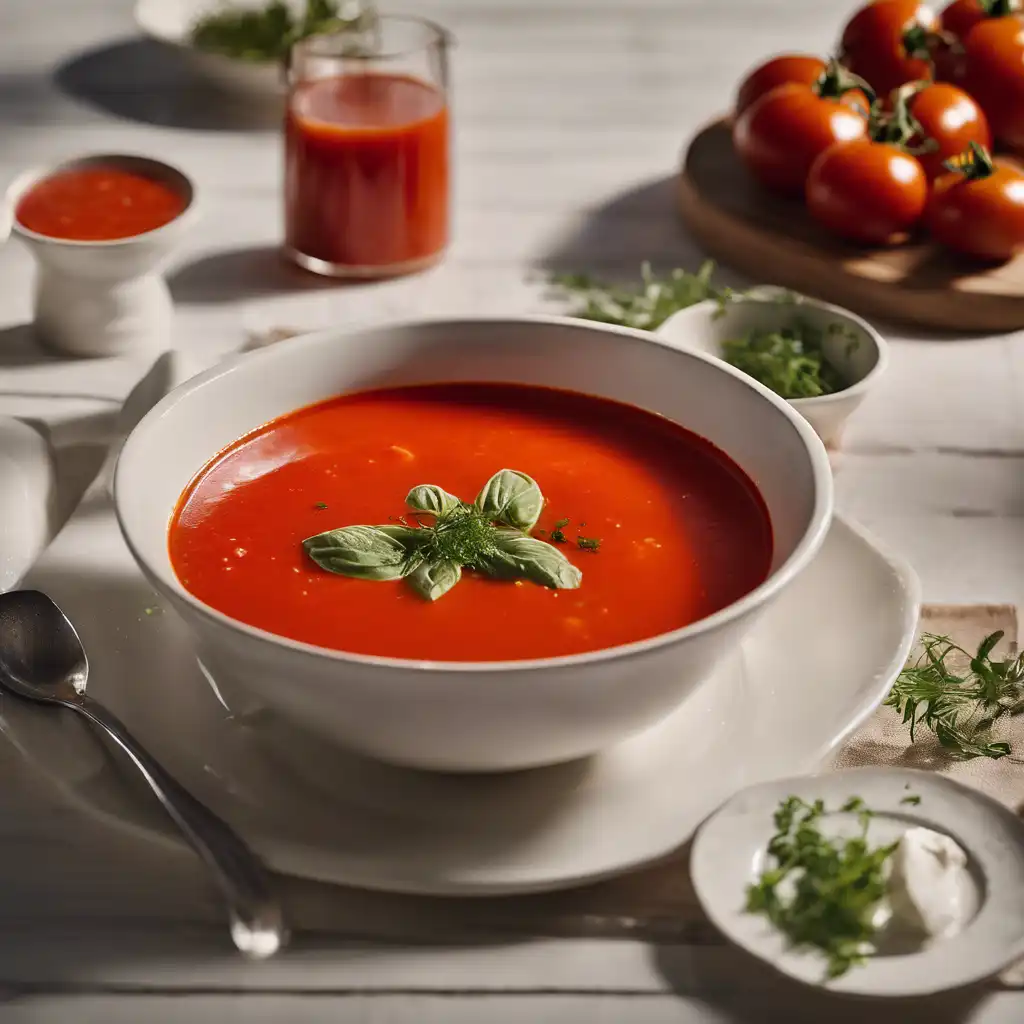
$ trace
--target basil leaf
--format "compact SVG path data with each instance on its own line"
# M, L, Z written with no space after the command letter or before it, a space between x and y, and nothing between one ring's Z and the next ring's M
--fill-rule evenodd
M430 540L432 535L431 531L421 528L398 524L387 524L371 528L377 530L398 541L409 551L424 545Z
M582 581L582 572L565 557L559 549L543 541L511 531L496 531L495 541L497 550L481 559L477 566L479 570L495 577L522 577L553 589L577 589Z
M456 562L448 559L435 562L424 562L408 576L408 581L419 594L430 601L435 601L454 587L462 577L462 567Z
M494 475L483 487L476 499L476 506L489 520L499 522L525 532L532 530L540 515L543 505L543 497L538 485L531 477L518 471L503 469Z
M438 486L429 484L416 486L409 492L406 498L406 505L415 510L432 514L438 517L462 504L461 500Z
M410 528L377 527L357 525L331 530L303 540L303 547L307 555L320 567L330 572L352 578L381 581L402 579L415 567L403 540L392 534L397 530L405 530Z

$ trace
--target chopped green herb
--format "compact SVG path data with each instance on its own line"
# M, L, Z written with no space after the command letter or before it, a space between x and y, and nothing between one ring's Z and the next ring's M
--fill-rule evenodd
M568 525L570 521L569 518L564 518L557 521L548 536L549 540L553 543L567 543L567 538L564 532L564 527Z
M946 637L926 634L921 638L922 654L902 670L885 702L903 716L904 723L908 724L911 743L915 742L917 726L922 725L934 733L941 745L958 757L969 759L981 756L998 759L1011 753L1009 742L991 740L993 728L1002 718L1024 712L1024 654L1013 653L1004 660L994 660L990 654L1004 635L1000 630L984 638L973 656ZM956 660L965 664L965 670L955 670Z
M753 330L741 338L725 340L722 345L724 358L733 366L757 380L785 399L809 398L830 394L843 389L846 385L839 373L828 361L823 352L824 332L799 318L794 318L789 326L776 330ZM847 330L835 323L829 329L829 333ZM850 344L857 345L857 339L853 336Z
M144 612L147 616L151 616L159 613L161 610L160 606L149 606L144 609Z
M899 841L871 849L866 836L871 813L859 798L852 798L840 810L859 813L860 834L852 838L829 839L821 833L819 824L826 811L821 799L810 804L794 795L781 802L774 816L776 833L769 842L767 853L772 863L747 890L746 911L764 915L794 946L816 948L826 956L826 979L834 979L867 959L877 930L873 921L875 911L886 894L885 863L897 847Z
M706 261L695 274L676 267L667 277L656 277L647 262L642 265L640 286L611 285L582 274L556 276L551 280L559 292L578 300L570 315L585 319L654 331L676 312L709 299L717 302L721 312L727 303L744 293L713 285L714 262ZM825 334L846 333L850 338L847 354L856 348L860 341L847 327L835 323L824 332L797 317L790 325L775 331L752 331L740 338L723 342L723 355L728 362L787 399L815 397L841 390L848 385L822 353ZM774 298L779 305L796 306L800 297L789 291L780 291Z
M601 543L601 538L589 538L581 536L577 538L578 547L582 550L596 552L598 551Z
M901 805L916 806L921 803L921 796L914 794L909 794L900 800Z
M317 502L314 507L315 509L320 510L326 510L329 506L323 502Z
M706 260L695 275L677 267L664 277L657 277L648 262L641 265L641 284L632 286L606 284L584 274L555 275L551 282L558 293L576 299L577 305L570 315L584 319L653 331L674 313L708 299L724 303L732 296L731 290L718 288L711 283L716 264Z

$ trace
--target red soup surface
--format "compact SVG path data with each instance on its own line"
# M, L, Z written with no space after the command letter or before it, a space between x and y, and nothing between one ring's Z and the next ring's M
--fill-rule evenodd
M16 209L16 219L23 227L42 235L74 241L107 241L135 236L158 228L178 217L189 203L186 197L166 183L115 167L91 166L59 172L38 182L20 200Z
M734 602L765 580L772 556L772 531L766 507L751 481L720 449L668 420L616 402L558 390L510 384L442 384L355 393L302 409L243 437L204 468L183 495L168 533L171 561L184 587L208 605L253 626L310 644L360 654L449 661L525 659L575 654L632 642L685 626ZM531 582L495 581L468 571L454 588L433 603L419 596L406 581L379 582L347 578L325 571L309 560L300 542L337 526L386 524L405 512L404 497L416 484L433 483L470 502L495 471L517 469L535 478L547 500L534 534L544 540L560 520L568 518L560 550L583 571L579 589L556 591ZM596 552L579 548L579 536L601 540Z
M428 84L407 76L371 73L337 76L300 85L291 97L286 125L286 236L288 245L301 254L339 266L374 268L397 267L426 260L445 248L448 231L448 118L444 95Z

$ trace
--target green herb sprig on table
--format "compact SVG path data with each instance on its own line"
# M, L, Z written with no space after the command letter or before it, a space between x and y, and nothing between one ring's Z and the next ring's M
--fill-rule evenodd
M789 325L777 330L753 330L740 338L725 340L722 344L723 355L728 363L757 380L785 399L800 399L831 394L844 388L846 383L824 355L823 344L827 335L841 333L846 328L836 323L824 331L795 316ZM851 339L851 344L856 344L856 339Z
M559 292L576 300L577 305L569 314L578 318L654 331L676 312L709 299L718 303L721 313L730 301L742 297L744 293L716 286L713 281L715 263L706 260L696 274L677 268L665 276L656 276L647 262L642 265L640 286L608 285L585 275L556 276L551 281ZM786 399L816 397L842 390L847 384L825 356L823 350L826 336L851 332L844 326L836 323L822 331L794 314L792 323L778 330L751 331L742 337L724 341L722 347L725 360ZM798 297L786 290L778 294L778 303L796 305ZM848 344L855 348L859 341L851 333Z
M1001 758L1011 753L1009 742L992 740L993 728L1002 718L1024 712L1024 654L1012 654L1004 660L993 659L991 653L1005 634L999 631L984 638L973 656L944 636L926 634L921 638L922 654L902 670L885 702L903 716L904 723L908 724L911 743L915 742L917 727L922 726L934 733L940 744L956 756L966 759L978 757ZM960 658L966 665L967 671L956 671L952 663Z
M821 799L811 804L793 795L781 802L773 817L776 831L766 850L772 863L747 890L746 912L763 914L794 946L816 948L827 958L826 978L833 979L865 961L877 931L872 918L886 894L885 863L898 846L898 841L871 849L866 833L872 814L859 798L851 798L839 811L860 816L860 834L851 838L831 839L824 836L818 825L827 811Z
M641 280L639 285L614 285L603 283L585 274L555 275L551 281L557 292L575 300L577 304L570 315L583 319L647 330L655 330L674 313L708 299L724 303L733 294L730 289L718 289L712 282L716 264L706 260L695 274L676 268L665 276L656 276L648 262L641 265Z
M194 45L199 49L250 62L285 61L293 44L312 35L345 30L364 31L375 23L376 13L372 3L359 3L353 8L354 14L343 17L339 0L307 0L301 15L283 0L270 0L262 7L247 7L228 4L199 19L192 28L191 38Z
M553 589L578 589L583 575L554 545L529 535L537 523L545 500L535 480L519 471L504 469L493 475L470 505L436 485L419 485L405 497L416 525L406 522L377 526L348 526L321 533L302 541L305 552L318 566L332 573L358 579L384 581L406 579L417 593L431 601L439 599L460 581L464 567L498 579L526 579Z

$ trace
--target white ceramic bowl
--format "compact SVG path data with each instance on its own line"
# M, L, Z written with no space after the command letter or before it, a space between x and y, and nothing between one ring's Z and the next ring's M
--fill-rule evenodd
M173 307L169 289L159 274L197 215L196 189L186 174L171 165L146 157L129 154L96 154L68 160L54 166L34 168L21 173L6 190L3 206L14 212L21 197L39 181L57 172L97 165L137 172L167 183L183 196L187 205L177 217L158 228L137 235L103 241L82 241L52 237L27 229L12 216L12 232L29 248L37 263L34 300L34 328L41 341L56 352L74 356L114 356L162 350L170 345Z
M383 760L422 768L455 771L511 770L565 761L594 753L664 718L707 676L725 652L733 650L759 613L810 563L823 541L832 515L832 483L826 450L807 423L777 396L732 368L701 354L678 350L651 333L562 318L424 321L310 335L238 357L193 379L171 393L140 422L122 449L113 489L121 529L141 569L190 626L201 660L233 711L268 706L351 748ZM168 556L167 529L180 492L211 457L237 438L275 417L339 393L373 387L460 380L517 382L557 386L616 399L665 415L714 442L754 479L769 509L775 534L775 553L770 578L744 598L696 624L648 640L582 655L526 661L477 663L420 662L332 652L279 637L233 620L192 597L177 580Z
M790 400L790 404L804 416L827 445L838 446L846 423L884 372L888 363L887 345L881 335L863 319L845 309L807 297L785 293L789 301L784 300L782 289L763 287L731 302L723 308L715 301L704 302L681 311L667 320L658 333L682 347L691 348L722 359L722 342L740 337L752 330L774 330L786 326L796 315L824 332L836 323L845 329L842 333L826 333L822 343L825 356L848 384L843 390L824 396Z
M191 42L192 28L201 16L224 6L215 0L137 0L134 13L136 24L144 34L174 48L197 75L223 92L266 102L283 99L286 92L285 74L280 64L274 61L252 62L198 49ZM242 0L243 5L263 7L263 0Z

